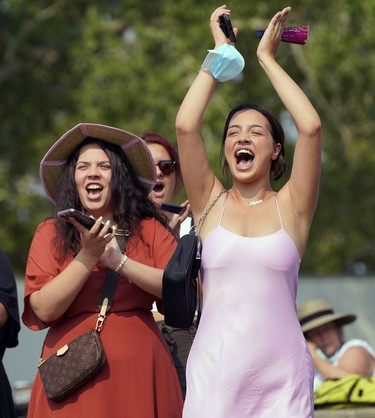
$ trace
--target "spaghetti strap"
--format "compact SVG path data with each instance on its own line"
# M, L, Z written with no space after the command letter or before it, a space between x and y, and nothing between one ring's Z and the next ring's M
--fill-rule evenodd
M227 204L229 193L227 193L226 196L222 211L220 218L219 225L220 227L221 225L221 224L223 217L225 209Z
M278 196L276 193L276 204L279 216L280 223L281 225L281 229L284 230L283 222L282 219L280 210L278 200Z

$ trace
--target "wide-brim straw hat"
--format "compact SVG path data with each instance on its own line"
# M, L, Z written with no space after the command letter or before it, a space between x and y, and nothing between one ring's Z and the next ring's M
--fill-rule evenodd
M85 123L80 123L64 134L48 151L40 163L40 176L41 182L47 196L51 202L55 204L55 200L66 161L79 144L80 144L88 137L102 140L120 146L124 152L129 162L132 166L141 183L149 194L155 184L156 172L154 161L147 145L141 138L129 132L109 126L99 124Z
M307 332L312 330L322 325L324 325L330 322L334 322L341 326L348 324L356 320L356 315L352 314L334 313L334 311L330 304L324 299L316 299L307 302L299 306L298 311L298 318L303 332Z

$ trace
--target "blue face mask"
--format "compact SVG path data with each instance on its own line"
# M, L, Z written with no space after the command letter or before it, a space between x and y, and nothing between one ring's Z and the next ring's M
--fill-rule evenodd
M245 65L244 59L234 46L227 43L225 43L218 48L213 50L209 50L207 55L201 67L203 70L207 70L212 74L214 78L221 82L225 82L234 78L241 73Z

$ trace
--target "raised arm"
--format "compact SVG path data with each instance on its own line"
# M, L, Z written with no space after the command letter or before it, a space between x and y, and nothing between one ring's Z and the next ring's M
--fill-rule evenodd
M185 97L177 115L176 122L176 129L181 169L186 190L188 195L192 210L194 214L202 209L209 197L215 183L217 181L212 170L209 165L203 142L200 133L202 119L210 98L217 82L212 76L205 72L200 71Z
M209 165L200 132L202 119L218 80L210 72L202 68L185 97L178 112L176 120L176 128L181 166L185 187L187 191L194 216L197 216L204 208L211 195L222 189L222 186L219 181L215 176ZM224 5L215 10L211 16L210 26L212 35L215 43L215 51L225 44L230 44L230 40L225 36L219 25L219 17L224 14L230 14L230 10ZM236 27L234 32L237 33Z
M321 126L320 118L309 100L301 89L275 60L275 54L279 46L282 32L285 26L286 20L291 8L287 7L275 15L270 22L259 44L257 52L258 59L261 66L270 80L276 92L293 119L297 128L298 138L294 155L291 177L286 186L296 213L310 225L317 204L320 178L321 156L321 142L320 138Z

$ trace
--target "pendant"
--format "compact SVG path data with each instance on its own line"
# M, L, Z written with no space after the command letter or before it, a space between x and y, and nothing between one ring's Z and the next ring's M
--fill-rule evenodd
M247 204L251 207L257 205L263 202L263 199L258 200L251 201Z

